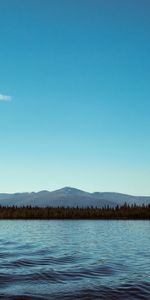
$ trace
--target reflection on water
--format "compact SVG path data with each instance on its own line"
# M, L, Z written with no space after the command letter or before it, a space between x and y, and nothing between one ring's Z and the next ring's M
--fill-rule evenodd
M150 299L150 221L80 221L37 221L0 221L0 299L88 299Z

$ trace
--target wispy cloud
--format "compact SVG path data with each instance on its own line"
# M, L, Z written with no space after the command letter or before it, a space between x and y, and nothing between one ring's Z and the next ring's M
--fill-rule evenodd
M11 96L0 94L0 101L11 101L12 100L12 96Z

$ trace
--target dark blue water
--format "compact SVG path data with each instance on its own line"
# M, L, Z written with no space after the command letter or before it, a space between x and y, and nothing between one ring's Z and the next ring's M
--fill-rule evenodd
M150 299L150 221L0 221L0 299L106 299Z

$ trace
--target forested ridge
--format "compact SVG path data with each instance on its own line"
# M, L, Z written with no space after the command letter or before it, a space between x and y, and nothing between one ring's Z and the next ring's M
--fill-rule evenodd
M114 208L109 207L109 206L101 208L93 207L82 208L76 207L51 207L43 208L26 206L28 207L18 207L14 206L10 207L4 207L0 206L0 219L145 219L150 220L150 204L146 206L144 205L141 206L133 205L130 206L125 203L122 207L117 206Z

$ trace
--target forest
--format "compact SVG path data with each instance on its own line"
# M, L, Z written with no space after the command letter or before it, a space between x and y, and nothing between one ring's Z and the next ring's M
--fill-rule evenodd
M123 206L119 207L118 205L114 208L108 206L103 208L91 207L84 208L78 207L48 207L44 208L27 206L28 207L18 207L14 206L10 207L4 207L0 206L0 220L5 219L47 219L45 220L54 219L97 219L95 220L111 219L118 220L116 219L130 220L134 219L141 220L145 219L146 220L150 220L150 204L146 206L145 205L139 206L135 204L130 206L125 203Z

